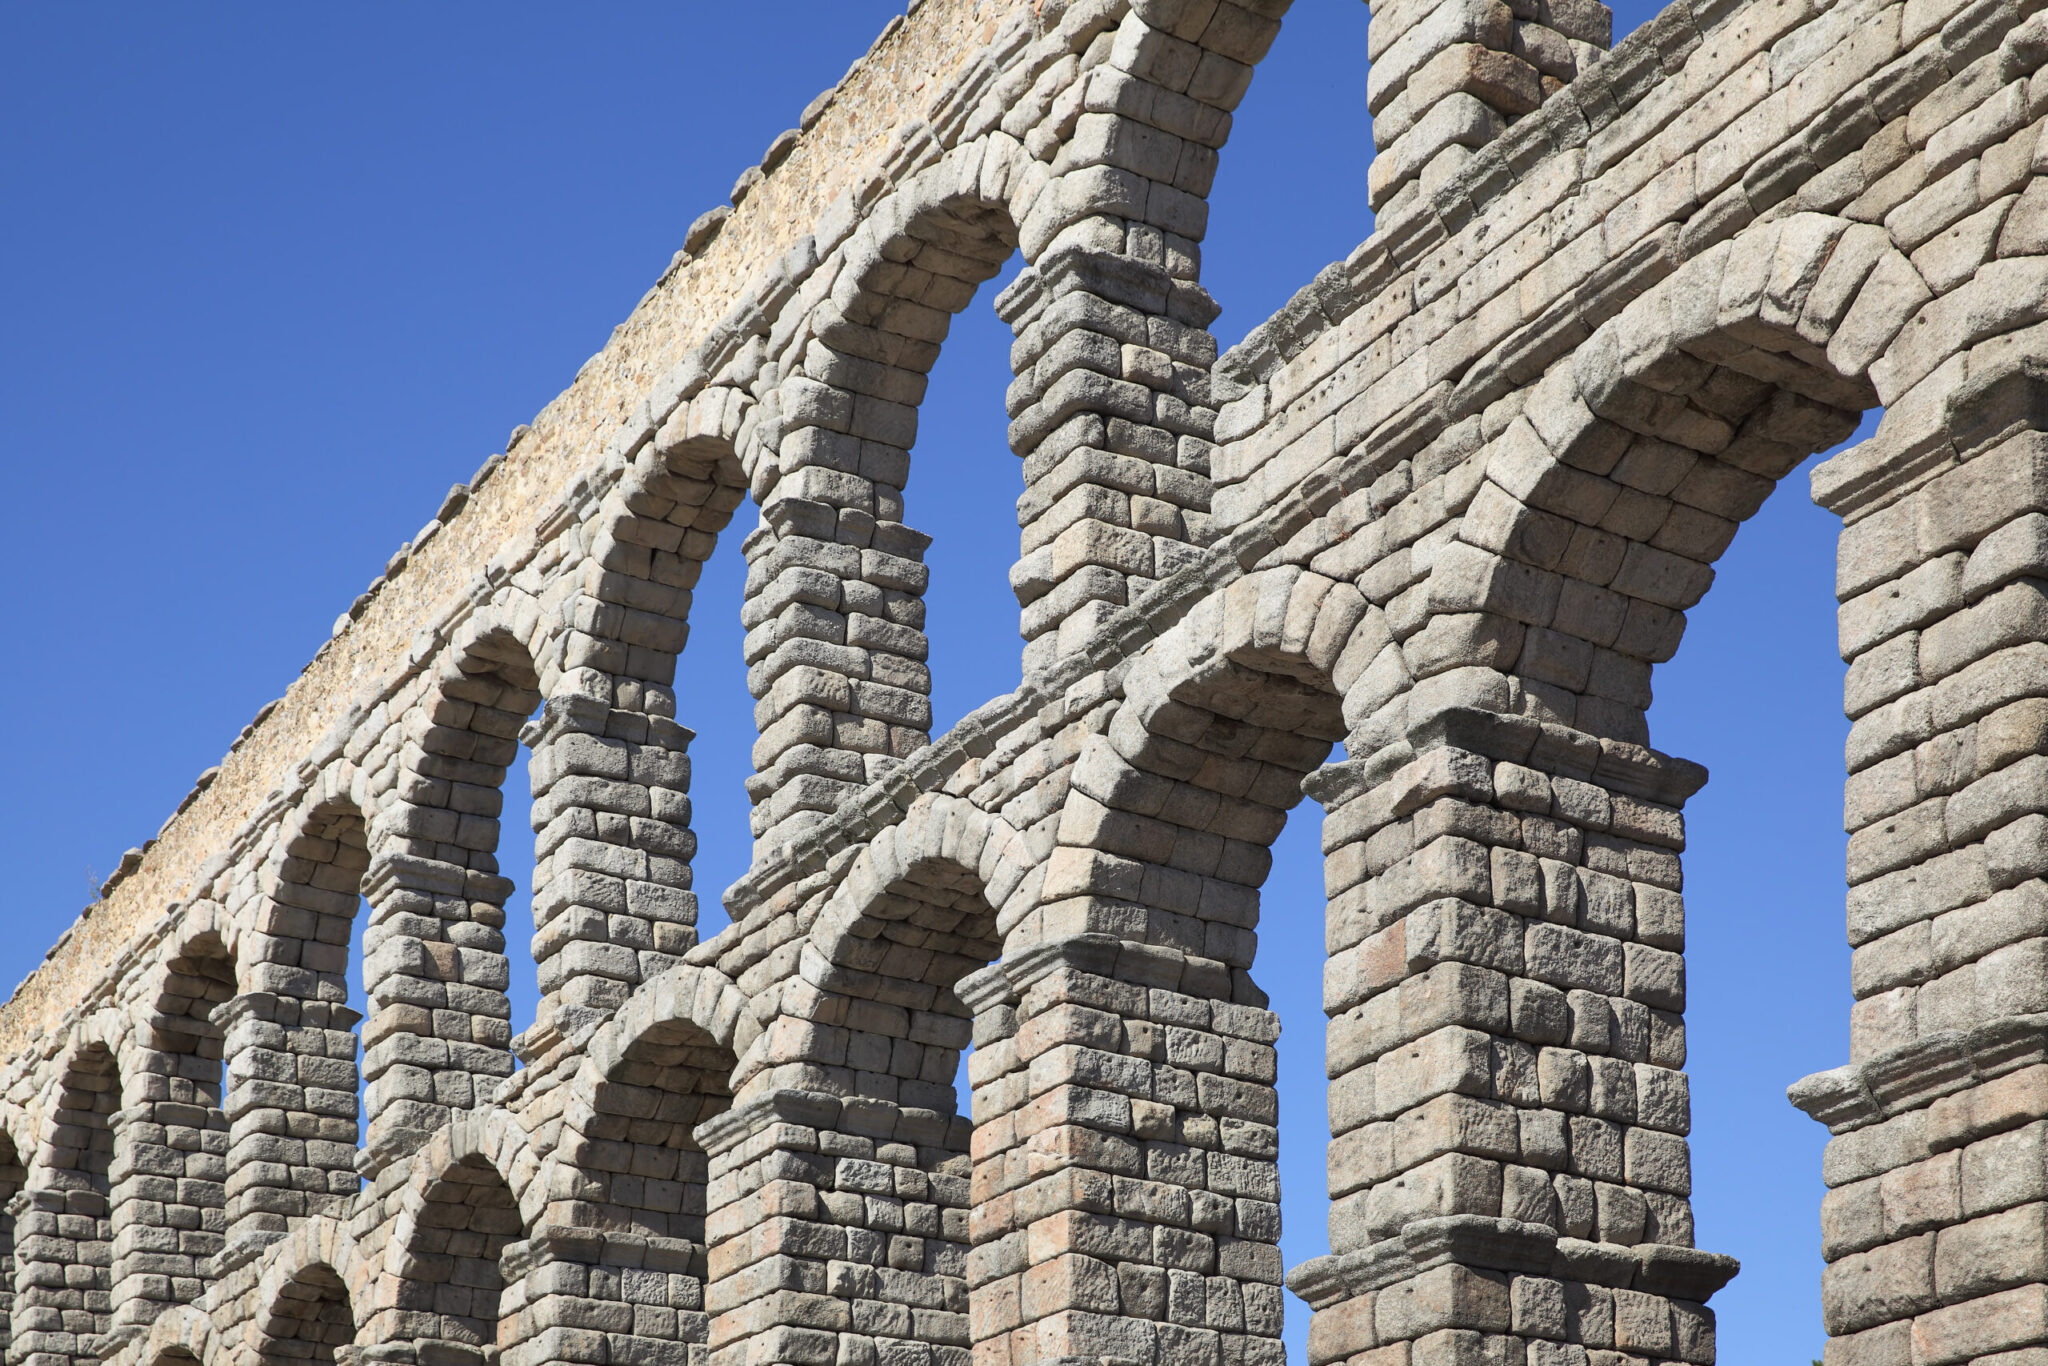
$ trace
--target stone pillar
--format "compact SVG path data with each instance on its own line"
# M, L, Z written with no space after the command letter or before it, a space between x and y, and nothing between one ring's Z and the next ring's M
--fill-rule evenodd
M1105 618L1193 559L1194 548L1208 543L1215 408L1209 383L1218 348L1207 329L1220 309L1200 283L1200 250L1218 155L1257 64L1277 36L1289 0L1251 0L1244 4L1137 4L1120 20L1101 66L1087 74L1087 104L1051 162L1053 178L1019 233L1029 266L996 302L1016 334L1008 399L1010 448L1024 461L1025 492L1018 504L1022 556L1011 575L1022 609L1027 678L1087 645Z
M922 597L929 576L921 558L931 539L903 524L902 490L915 428L915 409L875 402L891 416L858 420L861 408L848 400L848 433L802 427L783 441L784 458L819 461L786 471L763 506L763 525L742 543L749 565L743 620L749 690L756 699L755 777L748 782L757 848L772 847L777 830L791 833L844 805L893 763L929 743L931 687ZM889 468L866 478L827 465L821 450L835 443L882 451Z
M101 1336L109 1328L111 1300L107 1287L112 1254L105 1197L98 1191L41 1189L19 1192L9 1204L16 1230L16 1272L12 1335L7 1350L8 1366L87 1366L98 1361Z
M362 886L370 917L364 938L366 988L370 1010L362 1041L369 1118L363 1159L372 1171L419 1148L454 1112L487 1103L511 1071L509 977L502 929L511 883L498 875L388 848L375 853Z
M962 984L961 996L975 1005L975 1130L969 1278L976 1366L1015 1366L1070 1357L1225 1366L1279 1366L1283 1361L1275 1039L1279 1020L1261 1001L1233 1000L1232 974L1218 963L1196 964L1173 950L1135 945L1108 935L1086 934L1039 944ZM1251 989L1239 972L1238 996Z
M1588 1353L1700 1364L1714 1361L1713 1318L1704 1301L1737 1270L1734 1261L1693 1248L1685 1061L1681 803L1705 778L1696 765L1531 719L1457 708L1423 720L1387 757L1330 764L1308 784L1325 808L1329 1107L1330 1255L1295 1268L1289 1283L1312 1305L1311 1362L1374 1361L1399 1343L1413 1362L1584 1362Z
M2048 953L2048 564L2048 387L2027 364L1984 365L1993 344L1969 358L1969 377L1946 397L1945 420L1917 433L1929 405L1895 402L1874 438L1815 472L1816 495L1845 518L1838 559L1839 626L1847 673L1848 936L1853 947L1850 1062L1795 1084L1791 1099L1833 1131L1823 1159L1823 1308L1830 1364L2025 1359L2048 1343Z
M932 1366L967 1366L968 1330L964 1258L967 1229L967 1120L888 1102L783 1089L742 1104L698 1127L697 1135L711 1158L706 1227L710 1355L714 1366L893 1361L908 1353Z
M696 942L697 899L689 887L696 839L690 828L688 746L694 733L672 720L673 696L665 689L634 687L661 711L618 708L596 698L574 694L554 699L522 735L532 752L533 824L536 834L533 949L542 997L536 1025L542 1035L572 1033L609 1017L640 983L675 965ZM539 1038L521 1044L534 1056Z
M1206 328L1220 310L1196 279L1206 202L1184 193L1185 214L1168 215L1172 228L1114 216L1131 208L1109 190L1129 188L1114 176L1104 184L1103 217L1073 230L1084 245L1057 246L997 298L998 313L1013 327L1010 445L1024 461L1025 492L1018 501L1022 553L1011 579L1021 604L1027 678L1084 649L1110 612L1138 601L1151 584L1193 560L1207 541L1214 412L1207 381L1218 350Z
M96 1361L112 1324L110 1282L112 1247L109 1173L125 1137L114 1128L123 1086L112 1050L97 1042L76 1050L56 1084L32 1173L34 1188L16 1197L16 1332L9 1348L10 1362L32 1362L39 1366L83 1366Z
M501 1257L505 1286L501 1298L498 1346L502 1366L548 1366L552 1363L606 1366L628 1361L656 1366L706 1366L708 1356L701 1245L683 1240L544 1224L529 1240L508 1244Z
M1397 216L1409 202L1443 184L1518 117L1530 113L1612 44L1612 11L1595 0L1375 0L1368 35L1367 103L1376 153L1368 173L1369 206L1381 217Z
M8 1201L8 1212L16 1231L14 1300L7 1360L10 1366L69 1366L78 1352L78 1334L95 1332L85 1301L88 1285L69 1286L71 1259L77 1252L75 1241L61 1237L60 1220L66 1209L62 1192L24 1189Z
M197 1094L179 1064L187 1062L219 1068L217 1060L157 1052L147 1057L164 1070L146 1072L135 1080L144 1097L115 1117L120 1140L111 1169L112 1290L115 1332L142 1329L169 1305L197 1303L209 1280L211 1259L222 1249L226 1229L225 1164L229 1133L210 1095Z
M358 1131L356 1010L337 1002L308 1000L267 992L248 992L215 1008L212 1019L223 1030L223 1110L228 1126L224 1172L226 1224L222 1268L240 1263L286 1235L293 1219L341 1212L360 1188L355 1165Z

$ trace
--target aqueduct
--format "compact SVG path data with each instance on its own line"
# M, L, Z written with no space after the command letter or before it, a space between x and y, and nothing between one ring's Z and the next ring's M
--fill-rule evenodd
M1309 1301L1317 1366L1594 1366L1715 1360L1711 1297L1737 1268L1693 1243L1679 814L1704 772L1648 746L1648 690L1736 531L1782 477L1883 408L1875 437L1820 465L1811 492L1842 519L1838 583L1847 686L1852 1056L1792 1092L1829 1131L1823 1228L1829 1366L2048 1362L2048 117L2048 19L2035 0L1680 0L1617 46L1598 0L1385 0L1371 16L1374 233L1220 357L1199 272L1211 174L1287 0L923 0L767 151L575 381L429 520L324 646L0 1010L0 1257L9 1365L1010 1366L1058 1362L1279 1366L1283 1286ZM903 496L926 379L956 311L1015 253L1010 443L1022 461L1019 686L932 736L921 536ZM1330 1256L1285 1269L1278 1251L1274 1018L1252 972L1267 848L1304 794L1320 814L1327 886ZM733 924L699 941L686 726L674 683L699 569L721 535L744 536L746 655L756 717L752 870L723 896ZM524 746L533 772L539 1022L513 1038L498 843L502 780ZM370 1005L349 1008L343 968L360 913ZM971 1116L952 1086L970 1043Z

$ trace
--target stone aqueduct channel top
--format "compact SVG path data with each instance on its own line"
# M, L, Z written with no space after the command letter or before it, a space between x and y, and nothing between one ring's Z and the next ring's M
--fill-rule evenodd
M1370 19L1373 234L1220 357L1199 265L1212 173L1287 0L923 0L767 150L573 383L422 527L312 661L0 1009L0 1169L9 1365L630 1366L1278 1366L1284 1288L1309 1301L1316 1366L1707 1366L1728 1258L1694 1247L1688 1143L1681 807L1705 774L1650 747L1643 708L1722 552L1781 477L1882 409L1875 437L1817 467L1811 493L1838 516L1854 989L1850 1057L1791 1096L1829 1130L1822 1215L1829 1366L2048 1363L2048 142L2048 17L2037 0L1680 0L1619 45L1598 0L1385 0ZM925 381L956 311L1016 252L1009 441L1022 462L1019 686L932 735L921 535L904 495ZM1274 836L1306 795L1326 852L1330 1256L1286 1269L1278 1251L1274 1017L1255 977L1258 894ZM721 534L744 538L755 854L715 938L698 938L687 726L673 687L698 572ZM496 850L504 774L525 749L532 772L536 935L508 946ZM534 1028L510 1034L507 953L533 953L543 998ZM346 1006L345 959L363 915L368 1014ZM971 1116L952 1085L970 1042Z

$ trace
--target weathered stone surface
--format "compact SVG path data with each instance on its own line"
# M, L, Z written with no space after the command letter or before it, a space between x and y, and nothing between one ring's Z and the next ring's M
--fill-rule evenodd
M1306 792L1325 852L1332 1257L1292 1269L1317 1363L1713 1361L1712 1295L1736 1268L1692 1243L1680 811L1705 774L1648 746L1650 686L1734 535L1784 475L1884 405L1876 436L1817 468L1812 492L1845 520L1837 574L1847 686L1851 1060L1792 1089L1831 1130L1821 1222L1830 1363L2029 1362L2048 1345L2042 1132L2048 1121L2048 373L2039 142L2048 29L2008 7L1759 0L1669 10L1612 50L1604 5L1393 0L1371 20L1375 233L1221 357L1199 268L1207 196L1235 107L1282 24L1281 1L1101 0L1004 8L925 0L745 174L594 363L394 557L293 689L260 717L0 1013L0 1183L14 1224L8 1355L19 1366L405 1358L416 1366L897 1361L1008 1366L1073 1358L1279 1366L1276 1038L1255 937L1270 844ZM922 535L906 521L919 404L950 319L1015 251L1027 264L996 305L1016 335L1006 413L1027 486L1019 505L1020 687L932 737ZM733 926L699 943L684 643L699 568L749 500L744 655L755 700L754 868L724 896ZM509 947L495 855L506 770L525 747L533 770L537 936ZM542 1019L509 1037L508 953L538 961ZM350 923L367 901L368 1018L341 1004ZM952 1086L970 1042L971 1117Z

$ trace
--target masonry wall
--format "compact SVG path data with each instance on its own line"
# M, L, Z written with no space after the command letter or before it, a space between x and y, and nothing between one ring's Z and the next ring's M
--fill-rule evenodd
M1732 537L1786 474L1881 407L1876 437L1818 468L1811 493L1841 516L1853 1056L1791 1092L1831 1132L1821 1221L1830 1366L2017 1365L2048 1349L2042 885L2048 815L2040 581L2048 576L2048 195L2037 180L2048 19L1995 0L1679 3L1614 48L1600 5L1385 4L1371 23L1375 232L1221 357L1200 270L1207 193L1237 105L1282 26L1282 0L925 0L777 139L570 389L451 497L336 626L334 638L0 1010L0 1126L12 1141L9 1360L686 1363L1278 1363L1284 1294L1311 1304L1311 1360L1377 1366L1712 1363L1714 1294L1739 1268L1694 1240L1687 1131L1682 808L1706 774L1650 747L1649 688ZM905 494L924 382L956 313L1015 251L1010 444L1021 459L1018 688L932 736L917 512ZM1258 892L1288 814L1320 821L1326 862L1331 1255L1290 1269L1279 1258L1275 1017L1257 979ZM733 925L700 941L688 725L674 686L698 571L721 535L741 536L756 726L752 869L722 895ZM508 944L495 847L502 819L537 830L534 940ZM504 988L515 952L539 963L540 1019L514 1038ZM365 917L369 1010L349 1010L340 973L355 917ZM531 764L534 808L503 810L505 771ZM952 1087L970 1042L971 1114Z

